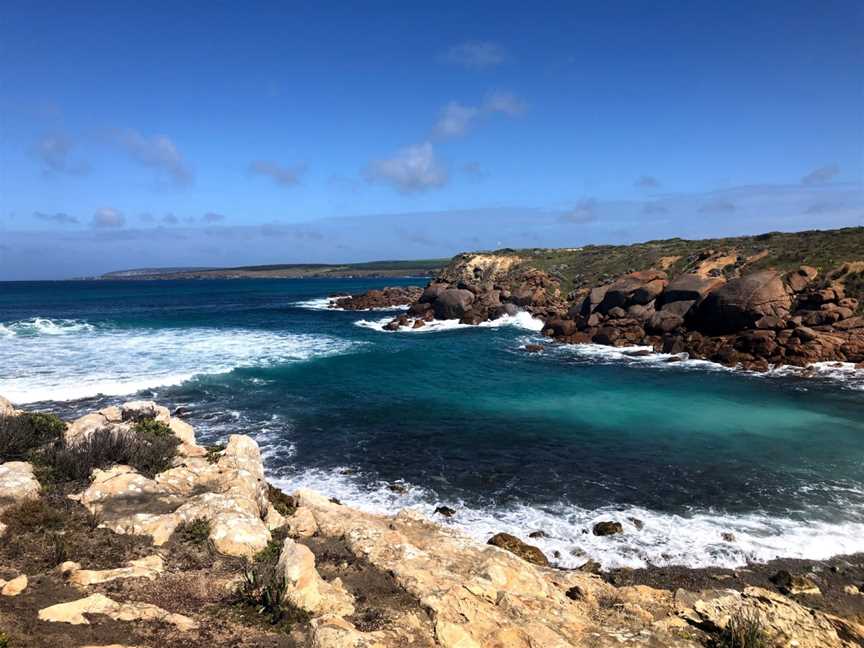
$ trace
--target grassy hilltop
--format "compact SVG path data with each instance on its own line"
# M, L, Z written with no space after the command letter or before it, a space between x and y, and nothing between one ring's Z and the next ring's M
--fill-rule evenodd
M823 275L847 263L854 264L844 281L851 292L864 293L864 226L833 230L815 230L791 233L773 232L751 236L697 240L672 239L651 241L629 245L592 245L576 248L497 250L494 254L519 256L525 265L546 271L560 280L563 294L572 290L601 284L628 272L649 268L664 268L672 277L692 270L705 259L713 255L736 255L739 261L717 270L722 274L728 274L746 265L748 272L771 267L783 271L794 269L803 264L815 267Z

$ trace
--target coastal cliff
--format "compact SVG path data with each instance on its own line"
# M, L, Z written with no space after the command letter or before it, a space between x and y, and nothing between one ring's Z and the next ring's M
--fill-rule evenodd
M864 643L858 608L821 600L828 575L779 573L767 586L753 586L733 576L693 589L614 584L589 561L582 570L557 570L538 549L513 536L498 534L483 545L408 508L393 516L368 514L308 490L287 495L267 482L257 442L245 435L232 435L224 446L199 446L192 427L155 402L136 401L106 408L65 424L50 415L23 413L0 397L0 592L0 638L10 647L135 645L140 646L309 646L323 648L390 648L413 646L456 648L516 648L644 646L659 648L754 645L808 648L852 647ZM851 601L862 597L852 584L842 594ZM760 639L760 644L734 643L746 635ZM617 533L612 521L593 533ZM93 468L82 476L81 465Z
M525 310L544 322L543 334L562 343L591 343L622 347L643 346L658 352L708 360L729 366L761 371L784 365L804 367L817 362L864 363L864 228L848 228L843 230L766 234L757 236L703 241L668 240L625 246L590 246L585 248L486 252L459 255L430 282L418 300L386 327L391 331L404 327L420 328L433 319L457 319L466 324L477 324Z

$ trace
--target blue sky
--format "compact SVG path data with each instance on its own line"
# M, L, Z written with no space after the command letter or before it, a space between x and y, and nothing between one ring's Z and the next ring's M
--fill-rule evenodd
M0 30L0 278L51 278L150 265L212 265L447 256L466 249L633 241L670 236L696 237L864 224L864 5L860 1L794 2L427 3L361 2L349 7L333 3L49 3L15 0L5 5Z

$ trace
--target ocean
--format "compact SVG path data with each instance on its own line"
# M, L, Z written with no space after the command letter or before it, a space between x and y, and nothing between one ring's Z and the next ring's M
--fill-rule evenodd
M823 367L809 378L783 371L765 375L747 374L696 361L670 362L666 356L593 346L556 346L539 337L540 324L525 314L473 328L448 322L415 331L386 332L381 328L397 311L345 312L328 309L326 296L397 284L423 284L420 280L315 280L0 282L0 393L17 404L70 418L130 398L154 399L172 408L183 407L201 442L215 443L234 433L251 434L261 445L270 479L287 491L308 486L361 509L391 513L410 505L483 541L500 530L524 537L538 529L549 536L531 541L567 568L594 558L607 568L648 565L733 566L780 557L821 558L864 550L864 376L845 367ZM612 537L594 537L589 528L599 520L621 520L625 533ZM451 520L432 514L439 504L458 510ZM526 353L525 344L546 343L543 353Z

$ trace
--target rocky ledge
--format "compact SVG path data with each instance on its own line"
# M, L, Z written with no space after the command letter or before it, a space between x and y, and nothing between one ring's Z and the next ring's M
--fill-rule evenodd
M407 306L419 299L423 291L422 287L414 286L386 287L382 289L375 289L359 294L346 296L336 295L330 297L330 307L345 310L364 310L393 308Z
M192 428L155 403L138 401L101 410L60 427L60 437L29 449L35 463L0 460L0 518L7 527L0 548L0 636L8 646L52 647L119 644L141 646L309 646L319 648L394 648L398 647L493 648L619 647L680 648L736 644L744 632L768 645L804 648L850 648L864 643L864 628L853 618L809 604L815 592L805 577L790 575L775 587L668 589L637 584L616 586L587 570L564 571L550 566L542 552L512 535L498 533L485 545L408 509L391 516L368 514L307 490L288 496L267 483L257 443L245 435L232 435L225 446L199 446ZM135 443L154 430L175 436L176 453L162 470L112 464L106 446L113 438ZM55 430L51 417L31 418L0 399L0 434L6 434L4 448L21 447L21 430ZM100 449L99 467L81 484L58 481L64 467L51 448L63 450Z
M707 250L681 269L678 257L662 257L655 266L606 279L602 284L578 288L562 296L561 277L534 267L530 261L511 254L467 254L459 256L428 286L406 312L387 324L386 329L417 328L434 319L456 319L465 324L476 324L523 310L544 321L543 334L562 343L592 343L619 347L644 346L659 352L701 359L761 372L784 364L802 367L818 362L864 363L864 316L859 301L864 262L846 263L821 275L817 268L805 265L784 271L760 267L764 254L748 258L726 251Z

